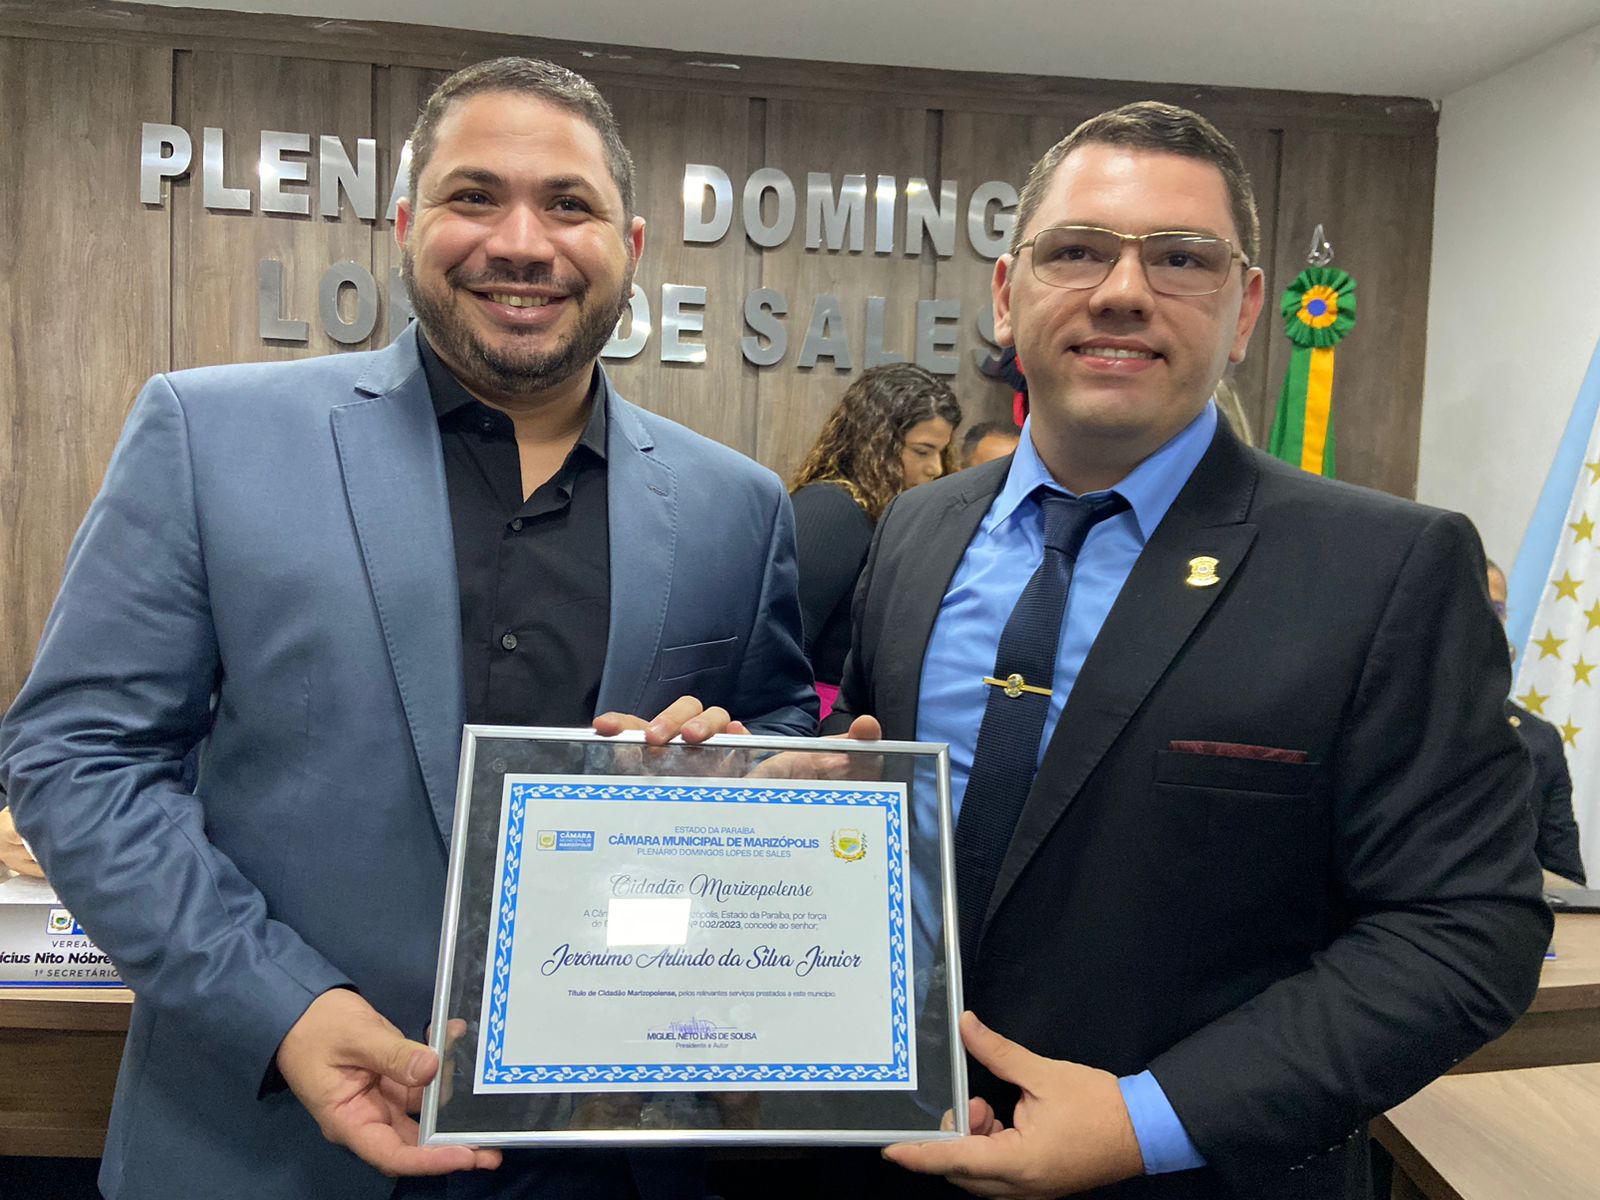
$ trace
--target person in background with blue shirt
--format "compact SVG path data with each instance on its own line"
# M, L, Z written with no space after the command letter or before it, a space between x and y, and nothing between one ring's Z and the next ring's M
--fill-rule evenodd
M864 1166L863 1196L951 1194L947 1181L982 1196L1041 1198L1086 1192L1119 1200L1368 1200L1367 1123L1507 1028L1533 997L1550 928L1523 793L1528 765L1501 708L1509 681L1503 639L1484 597L1482 551L1466 518L1312 476L1249 449L1219 419L1212 395L1228 363L1241 361L1265 297L1255 203L1238 151L1198 114L1148 101L1092 118L1044 155L1021 194L1012 246L993 274L997 340L1027 363L1031 413L1015 455L905 492L881 518L855 600L851 648L837 705L825 729L950 744L972 1137L888 1148L882 1157L906 1171ZM913 911L937 916L930 880L918 880Z

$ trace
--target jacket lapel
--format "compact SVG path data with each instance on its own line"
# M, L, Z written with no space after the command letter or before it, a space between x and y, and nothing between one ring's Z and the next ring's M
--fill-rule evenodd
M1090 651L1055 730L1007 850L985 917L985 930L1031 858L1079 794L1081 788L1210 609L1229 589L1255 538L1255 525L1245 523L1258 472L1250 452L1221 424L1210 448L1139 556ZM1219 584L1188 587L1191 559L1204 555L1217 559Z
M597 699L599 712L614 711L651 717L655 712L641 712L660 645L672 584L678 526L678 481L674 470L660 456L638 410L615 394L602 370L602 397L607 403L607 494L610 517L610 618L606 658Z
M331 421L348 504L421 774L441 836L449 843L464 709L459 599L448 499L437 420L418 354L414 324L375 359L355 385L356 399L333 408Z
M962 487L952 487L948 498L924 514L924 524L898 539L909 561L893 575L896 597L888 612L892 627L885 630L876 650L873 674L875 681L874 710L889 737L910 739L916 737L922 664L943 600L971 540L1007 478L1010 457L963 473Z

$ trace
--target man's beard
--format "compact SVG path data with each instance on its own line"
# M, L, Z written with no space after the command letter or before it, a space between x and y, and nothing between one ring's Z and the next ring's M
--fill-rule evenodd
M463 374L463 384L503 395L535 394L565 382L592 365L610 339L628 303L633 274L631 265L610 303L598 296L585 307L591 288L580 280L556 281L547 266L537 264L521 271L498 271L471 279L460 266L444 274L445 296L436 296L420 286L416 277L414 256L408 247L402 251L402 280L414 313L431 346L448 364ZM518 352L514 345L506 350L486 345L459 316L452 302L470 286L479 289L498 284L513 286L546 285L556 282L570 302L579 306L579 321L568 339L548 350Z

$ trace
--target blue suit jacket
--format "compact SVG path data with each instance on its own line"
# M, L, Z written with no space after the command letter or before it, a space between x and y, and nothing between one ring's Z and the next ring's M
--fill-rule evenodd
M463 712L458 591L439 430L411 331L385 350L284 363L207 368L153 378L139 399L76 541L33 671L0 728L0 779L55 888L138 994L107 1144L102 1185L111 1197L379 1196L393 1185L324 1139L292 1094L258 1094L281 1038L317 994L350 983L411 1037L428 1022ZM777 477L735 452L625 403L607 385L611 619L599 708L649 714L692 693L769 732L813 733L816 701L801 650L790 508ZM188 787L184 760L199 746L199 781Z

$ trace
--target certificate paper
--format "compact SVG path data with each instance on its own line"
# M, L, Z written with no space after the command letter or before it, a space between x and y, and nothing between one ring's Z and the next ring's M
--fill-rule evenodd
M509 774L504 777L497 861L482 1000L483 1028L472 1085L476 1093L914 1089L917 1085L909 983L913 970L907 894L906 788L899 783Z

